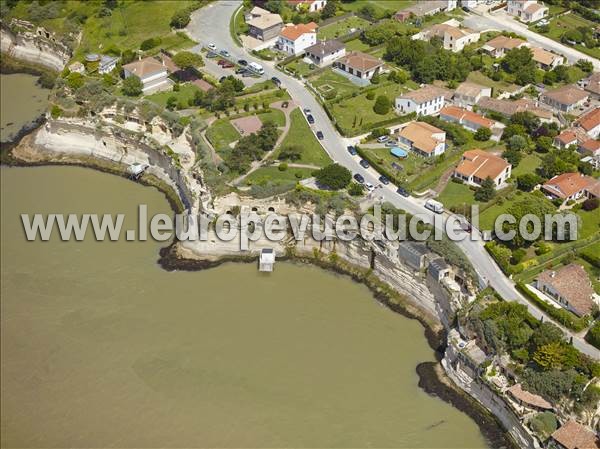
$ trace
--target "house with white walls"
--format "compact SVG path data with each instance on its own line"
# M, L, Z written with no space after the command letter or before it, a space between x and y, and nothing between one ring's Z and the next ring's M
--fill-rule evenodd
M311 22L307 24L288 25L281 29L276 45L278 49L290 55L298 55L304 52L309 47L317 43L317 23Z

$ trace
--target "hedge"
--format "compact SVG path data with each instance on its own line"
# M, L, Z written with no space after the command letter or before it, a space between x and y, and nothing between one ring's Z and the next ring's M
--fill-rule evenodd
M517 289L531 302L541 309L551 317L564 326L576 332L579 332L587 328L588 324L589 324L588 319L578 317L572 313L562 308L558 309L549 304L541 299L527 288L523 282L517 282L516 285Z
M600 349L600 321L597 321L590 329L586 335L584 339L598 349Z
M358 146L355 147L360 157L368 161L371 165L375 167L378 172L386 177L396 185L400 185L405 186L401 179L398 178L395 173L392 172L379 164L378 159Z

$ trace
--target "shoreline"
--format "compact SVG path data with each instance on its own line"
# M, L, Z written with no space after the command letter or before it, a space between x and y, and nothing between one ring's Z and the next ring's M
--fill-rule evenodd
M466 414L474 420L490 447L517 447L508 433L493 415L466 392L452 382L443 370L441 363L446 347L446 330L438 327L426 313L408 300L399 292L364 269L340 260L336 262L304 254L279 257L278 261L286 261L298 264L311 264L328 271L341 275L347 276L354 281L364 284L371 292L376 301L390 310L407 318L416 320L424 327L424 335L435 356L436 362L422 362L415 367L419 380L418 385L428 394L439 398ZM36 150L38 158L34 160L26 160L13 155L13 150L20 145L26 145L34 132L47 122L46 116L42 115L32 123L25 125L10 141L1 143L1 151L0 164L10 167L74 166L95 170L129 179L125 168L122 164L93 157L66 155L52 157L50 153L44 154ZM160 249L158 263L166 271L180 270L187 271L197 271L213 268L225 263L255 263L259 257L254 255L222 256L212 260L187 258L177 252L178 242L174 240L167 246ZM151 175L145 175L137 181L143 185L154 187L163 193L175 214L183 211L183 205L176 191L163 181Z

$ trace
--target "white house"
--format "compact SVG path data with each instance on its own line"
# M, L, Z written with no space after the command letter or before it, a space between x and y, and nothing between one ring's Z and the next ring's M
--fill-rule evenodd
M345 56L346 52L345 46L342 42L335 40L329 40L327 41L320 41L306 49L306 57L310 59L312 63L320 67L323 67L331 64L335 61Z
M539 21L548 14L548 8L534 0L508 0L507 5L507 10L508 14L514 16L527 23Z
M379 72L384 65L383 61L371 55L356 51L352 51L344 56L336 63L336 67L343 71L363 80L370 80L374 74Z
M291 55L297 55L302 53L309 47L317 43L317 24L313 22L306 24L302 24L285 26L280 32L276 45L278 49Z
M324 8L327 3L327 0L288 0L287 3L291 6L298 10L305 8L307 12L314 12L319 11Z
M402 115L408 114L414 112L418 115L430 115L437 114L444 107L447 91L432 85L428 85L417 90L406 93L396 98L395 103L395 107L397 112Z
M565 59L560 55L550 52L538 47L531 48L532 54L532 58L538 66L540 68L544 70L552 70L557 66L565 63Z
M119 60L119 58L105 55L102 55L98 68L98 72L101 74L104 74L112 72L116 67Z
M160 90L170 87L170 83L168 79L168 70L164 63L157 60L151 57L146 57L146 58L135 61L123 66L124 76L126 78L134 75L140 78L143 84L143 93L148 93L149 91Z
M512 166L504 159L491 153L486 152L480 149L464 151L461 161L453 172L453 176L460 179L473 186L481 186L482 182L489 177L494 183L496 189L503 187L510 176Z
M404 149L412 151L424 157L432 157L441 155L445 150L446 133L442 130L427 123L423 122L412 122L400 130L398 134L398 146Z
M442 39L444 49L455 52L459 52L463 50L465 46L478 41L480 38L480 33L469 29L451 25L449 22L435 25L412 36L413 40L418 39L425 40L429 40L434 37L438 37Z
M582 116L575 122L575 126L584 130L587 135L592 139L596 139L600 137L600 108L596 108Z
M482 97L491 97L492 93L492 88L483 86L467 81L465 81L458 86L454 92L453 100L455 104L466 108L470 108L478 102Z

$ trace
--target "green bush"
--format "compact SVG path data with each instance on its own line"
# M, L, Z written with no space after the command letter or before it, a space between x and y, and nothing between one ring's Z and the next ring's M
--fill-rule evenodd
M586 335L585 338L588 342L598 349L600 349L600 321L597 321L590 329Z
M161 39L158 37L154 37L145 40L140 44L140 48L142 51L146 51L151 49L161 44Z
M54 119L56 119L61 116L62 112L62 109L57 105L53 105L51 109L51 117Z
M558 424L556 417L553 413L549 412L544 412L536 414L530 421L529 424L531 428L541 439L543 441L549 437L557 428Z
M288 168L288 164L284 162L285 163L280 163L278 167L278 170L284 172L282 171L286 171Z
M370 91L366 94L366 98L369 100L371 100L375 99L375 93L374 91Z

